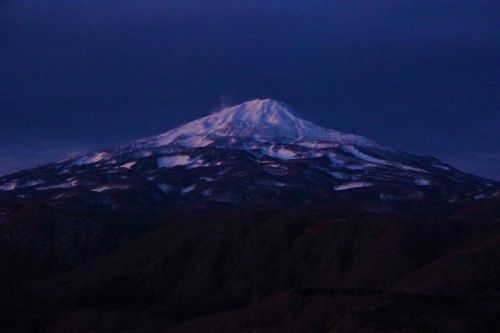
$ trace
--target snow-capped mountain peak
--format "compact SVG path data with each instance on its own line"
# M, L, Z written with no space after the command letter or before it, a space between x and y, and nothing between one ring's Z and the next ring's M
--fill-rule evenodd
M132 205L151 206L222 203L239 204L293 205L309 203L326 203L355 201L385 205L389 202L455 202L463 200L481 200L492 197L500 187L500 183L466 174L434 158L417 156L393 150L379 145L363 137L344 133L318 126L301 118L286 104L269 99L251 101L225 109L171 130L158 136L135 141L130 144L91 152L59 162L20 172L0 178L0 198L25 201L40 200L63 206L68 204L105 206L112 209L123 209Z
M284 103L269 99L257 99L224 109L210 115L188 123L158 136L148 139L147 142L157 146L161 146L173 143L190 147L201 147L211 144L215 140L223 138L237 139L246 138L253 141L286 142L307 141L311 140L370 145L375 145L372 141L360 136L342 133L334 130L321 127L298 117L292 109Z

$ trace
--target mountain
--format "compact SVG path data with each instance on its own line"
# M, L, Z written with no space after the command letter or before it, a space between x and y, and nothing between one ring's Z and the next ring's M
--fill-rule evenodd
M7 213L6 223L0 224L0 322L3 332L263 332L338 332L342 333L373 332L419 333L424 332L500 332L500 286L500 201L466 202L467 213L457 211L447 216L352 215L340 217L336 211L288 208L274 211L198 212L187 209L179 217L166 214L155 217L160 223L149 230L136 230L151 219L148 209L137 215L114 211L110 214L93 214L93 210L81 212L38 206L15 207ZM485 215L472 215L471 209Z
M255 100L223 110L154 137L138 140L126 145L96 151L0 178L0 326L3 332L279 332L500 332L500 292L500 218L499 183L466 174L432 157L415 156L388 148L364 137L333 131L303 120L285 104L271 100Z
M273 207L297 205L357 203L372 210L389 210L400 203L455 202L486 199L498 193L500 183L464 173L432 157L423 157L396 151L366 138L321 127L302 119L286 104L269 99L251 101L222 110L159 135L135 141L129 144L91 152L62 161L23 171L0 178L0 199L22 202L36 201L58 206L87 205L120 210L136 207L160 207L190 205L208 206L213 205L263 205Z

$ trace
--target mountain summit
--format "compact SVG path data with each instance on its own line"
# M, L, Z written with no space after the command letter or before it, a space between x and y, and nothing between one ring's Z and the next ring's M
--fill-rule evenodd
M500 183L464 173L434 158L412 155L381 146L366 138L321 127L300 118L286 104L269 99L251 101L225 109L153 137L135 141L127 145L92 152L66 160L0 178L0 198L22 201L36 200L58 206L79 205L101 206L111 209L123 209L151 207L160 208L184 205L266 205L271 207L309 204L344 205L348 202L355 207L375 207L386 210L402 203L415 203L458 202L466 200L482 200L499 194Z
M188 123L154 138L158 145L164 145L174 143L183 144L187 146L205 146L221 138L242 138L257 141L293 142L298 141L316 140L333 141L340 143L373 144L367 139L356 135L346 134L318 126L295 115L291 108L284 103L269 99L257 99L224 109L216 113Z

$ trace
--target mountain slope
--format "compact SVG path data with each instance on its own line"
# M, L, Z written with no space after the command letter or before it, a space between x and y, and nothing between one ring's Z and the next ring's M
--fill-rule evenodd
M437 217L352 216L340 218L328 211L284 210L209 214L189 213L171 219L160 227L108 255L100 257L76 268L30 284L27 289L39 299L38 312L47 308L57 310L55 315L42 319L55 326L47 332L87 331L180 332L332 332L374 332L498 332L499 280L500 221L497 214L480 220L463 216L441 218ZM6 311L13 311L10 303L6 302Z
M118 210L133 207L196 204L202 205L247 204L278 206L300 205L314 203L357 202L373 210L393 209L394 203L478 200L490 197L500 189L499 183L466 174L431 157L421 157L393 150L360 136L343 133L321 127L300 118L285 104L268 99L247 102L201 118L157 136L135 141L130 144L93 152L55 163L0 178L0 197L18 201L40 200L55 205L94 205Z
M191 122L185 125L148 140L138 141L139 145L150 143L154 146L162 146L174 143L185 146L194 147L202 147L213 143L220 139L231 138L233 144L235 139L245 139L250 141L292 143L308 141L323 141L339 143L364 144L376 144L363 137L339 132L318 126L310 122L299 118L286 104L268 99L251 101L232 107Z

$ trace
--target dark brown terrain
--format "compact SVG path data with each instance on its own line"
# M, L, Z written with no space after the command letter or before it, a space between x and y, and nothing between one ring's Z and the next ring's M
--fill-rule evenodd
M467 204L438 207L432 212L387 215L313 207L282 210L222 210L148 214L87 211L73 212L42 205L1 204L0 244L1 274L0 324L4 332L342 332L499 332L500 326L500 202L491 200Z

